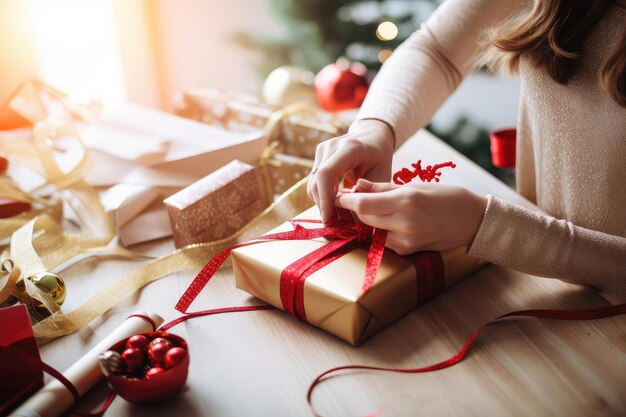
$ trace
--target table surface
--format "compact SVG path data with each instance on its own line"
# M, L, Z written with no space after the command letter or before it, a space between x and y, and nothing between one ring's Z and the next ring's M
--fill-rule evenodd
M275 416L312 415L305 398L309 383L322 371L342 364L362 364L391 367L416 367L438 362L453 355L477 327L508 311L531 308L573 309L603 306L609 304L594 291L555 280L531 276L493 265L488 265L356 348L329 334L302 323L279 310L228 314L195 319L172 329L190 343L191 366L186 388L178 397L156 406L136 406L117 397L106 416ZM597 415L626 415L626 316L601 320L568 322L531 319L509 319L488 327L463 362L451 368L431 373L406 375L387 373L353 372L329 379L316 389L313 399L316 411L325 416L359 416L381 408L381 416L528 415L582 416ZM66 368L120 324L128 314L140 308L155 311L168 320L178 316L173 307L194 276L194 271L171 274L130 296L81 331L40 346L43 359L60 370ZM430 134L422 131L396 152L393 168L400 169L420 158L429 164L453 159L458 167L444 172L442 182L462 184L481 194L491 193L520 204L528 204L511 189ZM139 266L140 262L88 259L70 267L63 273L70 295L63 310L71 310L103 287ZM231 269L220 271L194 303L193 309L259 303L235 287ZM132 248L146 254L163 255L175 248L170 238ZM79 409L92 406L102 399L106 390L103 383L81 401Z

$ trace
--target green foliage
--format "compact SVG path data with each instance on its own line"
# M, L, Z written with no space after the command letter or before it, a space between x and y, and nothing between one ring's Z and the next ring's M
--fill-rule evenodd
M240 45L248 49L260 52L258 67L260 74L264 77L275 68L282 65L291 65L316 72L329 63L336 61L341 56L363 63L371 70L377 71L381 64L378 59L378 52L383 49L393 50L413 32L441 0L270 0L270 6L283 27L284 32L282 36L271 36L250 32L236 32L232 38ZM376 37L376 26L387 19L393 22L401 29L395 40L382 41Z

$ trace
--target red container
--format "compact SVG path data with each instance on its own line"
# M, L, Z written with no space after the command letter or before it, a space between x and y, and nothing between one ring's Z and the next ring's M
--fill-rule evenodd
M504 129L502 130L495 131L490 134L490 146L493 165L502 169L515 168L516 162L516 129Z
M151 340L156 337L164 337L172 342L173 347L181 347L187 350L187 354L183 360L177 365L172 368L168 369L157 375L153 376L149 379L133 377L125 377L118 375L108 375L107 379L112 389L121 397L130 402L137 403L149 403L162 401L175 395L184 387L187 378L189 365L189 354L187 344L183 338L166 332L157 331L156 332L142 334ZM114 350L121 354L124 351L127 339L124 339L112 346L109 350Z
M0 415L6 415L43 386L44 378L43 371L40 366L40 358L38 348L34 336L30 319L25 305L21 304L0 309L0 323L2 323L2 331L0 331Z

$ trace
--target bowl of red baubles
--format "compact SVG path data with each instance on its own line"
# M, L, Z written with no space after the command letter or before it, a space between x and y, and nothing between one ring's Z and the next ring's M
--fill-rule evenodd
M189 365L189 356L187 343L181 337L160 331L150 333L138 334L120 341L99 356L100 366L112 389L125 400L135 403L145 403L161 401L178 393L185 386Z

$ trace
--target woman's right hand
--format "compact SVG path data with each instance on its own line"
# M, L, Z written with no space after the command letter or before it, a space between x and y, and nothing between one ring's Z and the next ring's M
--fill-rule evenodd
M327 223L331 218L338 189L338 182L343 177L354 183L361 177L376 182L382 182L389 181L391 176L391 165L394 148L394 140L393 131L387 123L374 119L363 119L353 122L345 135L322 142L317 148L313 168L309 178L307 190L309 197L313 199L320 210L323 222Z

